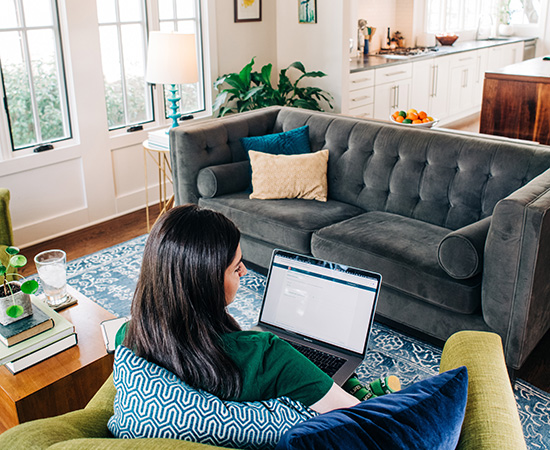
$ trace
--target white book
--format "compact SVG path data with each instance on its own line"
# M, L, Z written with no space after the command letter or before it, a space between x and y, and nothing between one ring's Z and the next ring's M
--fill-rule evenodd
M76 333L72 333L72 334L43 347L36 351L6 364L6 367L14 374L15 374L59 353L77 344L77 337Z
M154 131L148 133L148 138L149 144L163 148L169 148L169 135L167 132L168 128Z

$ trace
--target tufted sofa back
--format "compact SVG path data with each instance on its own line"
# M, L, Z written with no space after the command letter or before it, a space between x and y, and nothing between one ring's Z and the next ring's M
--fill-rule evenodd
M273 131L280 132L308 124L310 128L310 141L314 152L328 147L330 152L328 176L329 180L329 198L358 206L369 211L385 211L420 220L451 229L457 229L491 215L497 202L507 196L550 167L550 150L539 146L451 134L446 132L414 128L287 108L283 108L278 114Z

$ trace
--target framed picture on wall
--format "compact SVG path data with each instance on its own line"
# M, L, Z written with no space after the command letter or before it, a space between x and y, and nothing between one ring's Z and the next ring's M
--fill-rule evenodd
M244 22L261 21L261 0L234 0L234 22Z
M299 16L299 23L317 23L317 11L316 0L298 0Z

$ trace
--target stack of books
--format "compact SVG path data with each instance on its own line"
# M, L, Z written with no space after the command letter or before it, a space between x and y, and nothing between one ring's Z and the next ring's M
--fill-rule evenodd
M169 149L169 134L167 133L168 129L160 129L162 130L153 131L148 133L148 142L151 147L157 147L161 149Z
M0 325L0 365L5 365L13 374L17 373L54 355L77 344L77 337L73 324L56 312L35 296L32 296L33 310L33 315L29 317L5 326Z

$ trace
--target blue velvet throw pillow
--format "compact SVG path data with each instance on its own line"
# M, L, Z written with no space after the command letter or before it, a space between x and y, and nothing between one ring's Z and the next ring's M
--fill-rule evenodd
M291 155L311 153L309 138L309 124L301 127L284 132L260 136L240 138L240 141L246 151L252 150L265 153Z
M114 402L114 414L107 423L110 431L116 438L170 438L232 448L247 449L273 449L283 434L295 425L318 415L301 403L286 397L264 401L248 402L224 401L215 396L204 391L193 389L169 371L138 356L124 346L119 346L115 352L113 379L117 391Z
M362 402L354 407L332 411L318 416L293 428L285 434L277 446L276 450L328 449L365 450L375 449L379 450L400 449L454 450L458 443L466 406L468 379L467 369L463 366L417 383L401 391Z

